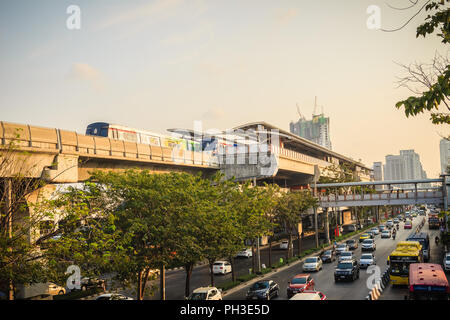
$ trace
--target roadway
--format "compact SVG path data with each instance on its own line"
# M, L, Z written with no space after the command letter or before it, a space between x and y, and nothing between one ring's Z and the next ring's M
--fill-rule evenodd
M435 243L435 237L438 236L440 231L437 229L428 229L428 223L426 223L422 230L423 231L428 233L430 240L430 263L436 263L442 265L444 255L444 251L442 249L442 244L438 246ZM380 300L399 300L404 299L404 297L408 295L408 288L405 286L395 286L389 285L384 291L382 295L380 296ZM446 275L450 284L450 275L448 272Z
M360 274L360 278L352 282L344 282L334 283L334 271L338 261L324 264L322 270L312 274L315 284L315 289L322 292L331 300L364 300L369 291L369 287L366 282L371 275L367 273L367 270L361 269ZM375 255L377 264L380 268L382 274L387 267L386 263L388 255L395 249L397 242L406 240L407 236L418 226L423 217L419 216L413 220L413 229L403 229L404 223L400 223L400 229L395 240L386 238L382 239L380 235L375 236L376 248ZM275 299L287 300L287 295L286 290L287 284L296 274L303 273L301 269L302 263L296 265L274 274L267 278L273 280L279 284L280 288L280 296ZM395 300L403 300L405 293L405 289L401 290L389 286L385 291L382 297L386 299ZM438 230L428 230L428 224L426 223L422 230L430 233L430 243L432 251L431 262L438 262L437 250L434 241L434 237ZM243 288L224 297L225 300L240 300L244 299L250 285ZM355 254L358 259L361 257L361 244L358 249L354 250Z
M183 268L166 271L166 300L184 300L186 273ZM195 267L191 275L190 284L191 282L191 292L196 288L210 285L210 279L209 266L206 264ZM252 258L235 258L235 268L236 277L249 274L249 269L252 268ZM278 244L272 245L272 264L277 263L281 258L286 259L287 250L280 250ZM232 280L232 275L230 273L226 275L214 275L214 285L217 286ZM269 252L268 245L260 248L261 264L269 265ZM315 240L314 236L303 239L301 246L302 251L315 247ZM157 288L154 295L148 299L155 300L160 299L159 290L159 279L153 282L153 284ZM298 251L298 241L293 240L293 251L296 255Z
M321 271L312 274L315 281L315 288L327 295L328 300L363 300L368 295L369 289L367 281L370 276L365 269L361 269L360 278L352 282L334 282L334 271L338 261L330 263L324 263ZM396 240L391 239L382 239L380 235L375 236L376 247L375 258L382 274L387 267L387 257L395 248L398 242L406 240L408 236L420 223L423 217L419 216L413 220L413 229L403 229L404 222L400 223L400 229L397 233ZM183 300L186 274L183 268L166 271L166 300ZM277 299L283 300L287 299L286 287L288 282L297 274L302 273L302 263L293 263L292 267L285 268L272 275L268 275L263 279L272 279L280 285L280 295ZM191 276L191 292L196 288L210 285L210 279L209 268L206 264L195 267ZM439 230L428 230L427 222L421 230L429 233L430 238L431 256L430 262L442 263L442 254L433 241ZM394 287L389 284L379 299L386 300L402 300L407 293L407 288ZM252 259L241 258L235 260L235 267L236 277L247 274L252 266ZM250 284L223 296L225 300L244 300ZM280 258L286 258L286 250L280 250L278 245L274 245L272 249L272 264L276 263ZM215 286L231 281L231 273L226 275L214 275ZM315 247L314 236L302 240L302 251ZM160 299L159 290L159 279L151 283L155 288L154 294L146 299L156 300ZM268 247L261 247L261 263L268 266ZM359 248L354 251L358 261L361 256L361 246L359 242ZM135 296L130 289L118 292L131 296ZM294 241L294 253L297 253L297 241ZM359 236L354 238L358 241Z

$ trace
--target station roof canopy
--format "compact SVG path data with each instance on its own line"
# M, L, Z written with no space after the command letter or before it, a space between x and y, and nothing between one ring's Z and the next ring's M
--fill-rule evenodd
M319 157L332 157L340 160L344 162L347 162L365 169L372 171L372 168L367 167L366 165L360 162L333 151L320 145L282 129L263 121L259 122L255 122L249 123L235 127L234 130L253 130L260 133L273 134L278 133L280 141L283 142L285 148Z

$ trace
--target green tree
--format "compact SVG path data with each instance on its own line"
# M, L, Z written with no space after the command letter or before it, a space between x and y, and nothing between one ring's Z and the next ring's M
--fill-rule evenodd
M252 186L250 182L247 182L241 185L241 191L239 200L236 204L238 213L238 223L241 228L240 233L245 240L250 240L252 243L252 248L253 252L257 241L262 237L270 234L273 229L274 221L270 216L274 206L274 187L270 187L266 184L263 186ZM252 253L252 272L259 271L259 263L256 262L257 256L261 253L257 252L256 254Z
M324 171L320 177L318 182L319 184L334 183L339 183L352 182L356 181L355 175L351 165L345 163L340 165L333 165L326 167ZM324 213L324 227L325 239L326 243L330 243L330 223L337 225L337 219L333 218L331 223L329 217L328 208L325 208ZM338 194L342 194L351 191L351 188L334 188L334 190L330 188L331 189L325 189L325 194L330 194L333 192Z
M115 244L120 240L114 224L114 216L104 208L110 204L100 186L94 183L86 182L81 189L71 187L65 192L60 193L56 199L44 200L35 205L34 212L46 212L55 222L45 235L36 242L42 249L43 255L47 268L47 273L49 280L64 286L69 275L65 273L68 266L73 265L80 267L82 277L98 276L111 270L113 258L119 260L118 254L122 253L121 258L125 258L125 250L119 251ZM110 253L114 252L114 256Z
M195 237L198 226L189 222L204 214L203 209L199 211L201 199L197 198L202 181L200 176L195 176L185 173L153 174L143 171L128 171L124 174L100 174L96 176L99 182L106 185L110 197L116 199L123 199L122 205L115 210L116 224L117 230L122 234L120 243L123 248L128 248L128 261L117 270L122 279L137 283L138 293L138 299L143 299L149 275L153 269L170 265L178 255L182 255L184 250L191 250L192 254L196 249Z
M415 116L421 113L430 112L432 123L437 124L450 124L450 108L449 104L450 100L450 66L447 59L445 64L439 68L433 68L437 72L433 75L427 74L420 65L408 70L412 77L403 79L403 85L411 81L420 83L425 86L425 90L417 96L411 96L404 100L397 102L396 107L399 109L403 107L406 117ZM416 38L421 36L425 37L437 32L436 36L440 38L442 43L446 44L450 44L450 9L448 5L450 0L443 0L439 1L428 1L424 7L425 11L429 12L424 23L418 26L416 32ZM444 104L447 112L439 112L439 107ZM436 66L435 62L431 65Z
M30 207L30 197L39 198L46 183L42 180L34 178L37 166L30 161L30 154L20 149L22 143L21 130L16 130L12 137L1 142L0 149L0 276L0 291L8 292L7 299L14 300L18 285L36 283L46 281L47 277L46 267L42 258L42 254L36 247L35 242L40 237L36 232L37 226L50 219L47 213L33 213Z
M277 218L286 228L288 235L288 242L287 260L293 255L291 248L292 244L292 236L298 225L301 221L307 210L312 207L317 205L317 199L313 197L309 191L305 190L306 191L289 191L282 194L278 202L276 211L277 213Z
M227 212L233 216L233 208L229 206L226 198L229 196L229 192L236 188L236 184L229 181L220 181L221 176L217 175L210 179L203 179L198 176L190 176L191 182L185 188L186 192L192 194L194 202L190 204L188 209L179 224L183 226L179 231L179 240L177 244L176 254L174 262L182 264L186 273L185 292L185 297L189 296L190 292L190 280L193 269L196 263L204 258L209 249L204 250L211 245L210 238L201 236L206 230L215 230L216 226L211 224L217 219L216 214L223 212ZM230 216L222 216L225 219Z

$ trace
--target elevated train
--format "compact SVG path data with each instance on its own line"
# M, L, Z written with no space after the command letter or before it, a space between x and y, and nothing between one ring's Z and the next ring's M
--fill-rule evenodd
M221 133L211 134L201 134L197 137L193 131L177 129L173 129L173 136L165 135L144 130L137 129L125 126L101 122L96 122L88 125L86 131L86 135L107 137L112 139L151 145L167 147L190 151L210 151L214 154L218 154L238 153L230 149L244 148L247 153L250 149L250 145L258 143L253 139L245 139L245 137L237 135L229 135Z

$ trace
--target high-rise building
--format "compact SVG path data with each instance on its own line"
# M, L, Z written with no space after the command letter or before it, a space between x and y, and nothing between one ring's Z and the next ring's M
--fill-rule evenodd
M400 150L400 155L388 155L385 157L386 161L384 168L384 180L413 180L426 179L427 177L426 173L423 169L420 160L420 156L412 150Z
M322 111L320 114L316 114L317 104L317 97L315 97L314 109L312 117L312 120L308 120L300 113L301 112L297 104L297 108L299 115L299 120L296 122L290 121L290 132L301 137L320 145L331 150L332 148L330 138L330 119L324 116L323 107L322 105Z
M441 173L446 173L447 171L447 169L450 165L450 140L443 138L440 142L440 159L441 169Z
M373 165L373 175L374 181L382 181L383 179L383 167L382 162L374 162ZM384 187L381 185L377 185L375 189L380 190Z
M318 115L313 115L312 120L308 120L301 118L295 123L291 121L290 126L290 132L301 137L316 143L322 146L331 150L332 148L330 138L330 119L323 114Z

